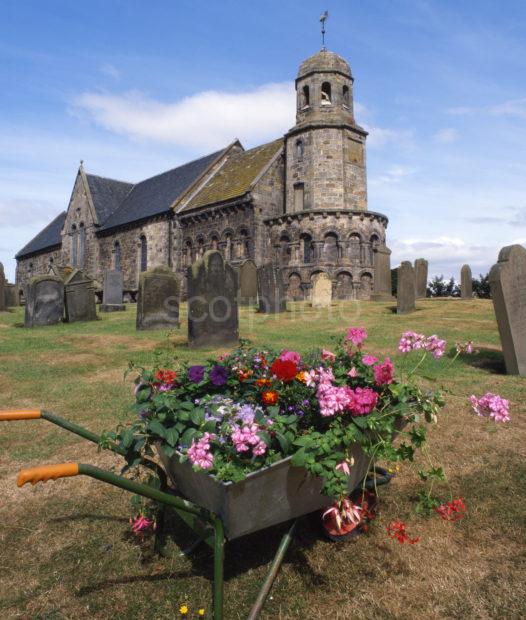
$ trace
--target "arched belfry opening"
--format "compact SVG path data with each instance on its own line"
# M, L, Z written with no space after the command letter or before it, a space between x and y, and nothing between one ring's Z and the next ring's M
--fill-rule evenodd
M330 82L323 82L321 88L321 105L332 105L332 101L331 86Z

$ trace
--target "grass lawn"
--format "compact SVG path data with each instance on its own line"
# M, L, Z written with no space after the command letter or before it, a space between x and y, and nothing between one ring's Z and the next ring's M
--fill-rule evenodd
M240 334L256 343L305 351L312 347L327 346L350 325L365 326L369 333L367 352L392 355L399 373L408 370L412 361L395 353L400 332L409 329L446 338L449 344L474 339L480 353L457 359L450 367L448 359L426 362L421 372L438 378L422 382L446 387L448 404L430 434L429 453L445 467L454 495L463 497L467 507L466 519L455 523L442 522L437 515L422 519L412 509L418 479L415 468L404 464L393 482L380 490L380 512L369 533L348 544L335 544L322 539L315 519L304 519L261 616L268 619L433 618L526 618L523 590L524 560L526 378L506 376L491 302L485 300L429 300L419 302L415 314L399 317L385 303L343 302L318 312L303 304L289 304L290 312L280 316L263 316L248 308L241 311ZM83 476L17 489L15 479L19 468L73 460L118 470L122 462L112 454L97 452L97 447L44 421L2 423L0 428L0 617L26 619L157 619L178 617L178 605L187 603L193 618L201 605L209 612L212 556L203 545L187 558L177 552L192 543L192 535L179 525L173 527L173 558L154 557L149 544L139 545L129 535L130 494ZM0 408L43 408L100 432L112 428L128 415L127 408L132 400L132 386L122 378L129 361L152 365L156 354L199 362L215 351L190 351L186 345L186 324L183 315L182 329L174 332L135 332L135 309L129 306L127 312L104 315L102 321L22 330L23 309L0 314ZM246 618L284 530L278 526L226 544L225 616L230 619ZM499 425L471 414L467 396L493 391L510 400L512 422ZM386 525L395 518L405 520L410 535L422 537L418 545L402 545L387 538Z

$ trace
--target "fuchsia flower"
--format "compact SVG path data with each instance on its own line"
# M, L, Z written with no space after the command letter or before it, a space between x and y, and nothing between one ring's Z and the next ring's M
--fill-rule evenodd
M344 528L348 529L353 526L357 525L360 521L362 508L356 504L352 503L349 499L346 498L338 502L337 502L322 513L322 520L325 520L329 518L334 521L338 532L342 532Z
M346 475L350 475L350 467L354 464L354 460L351 456L351 459L346 458L346 459L336 465L335 468L336 470L341 471Z
M368 354L367 354L362 357L362 361L365 365L370 366L374 365L378 360L378 358L372 355Z
M211 453L210 441L216 438L215 434L205 433L197 442L193 440L191 445L187 452L188 458L192 464L202 469L210 469L213 465L214 456Z
M336 358L336 355L330 351L322 348L321 355L322 360L328 361L330 362L334 362Z
M283 350L278 358L282 361L288 361L293 362L297 367L301 362L301 357L299 353L293 351Z
M349 328L346 336L346 340L350 341L351 343L359 348L361 348L362 343L365 341L368 336L367 332L365 328L360 328L352 327Z
M151 528L152 530L156 530L156 524L154 520L148 520L144 515L140 514L135 518L130 518L130 523L133 534L137 535L142 537L147 530Z
M497 422L506 422L510 420L509 411L509 401L498 395L488 392L479 399L474 395L470 395L471 404L474 411L479 417L491 417Z
M390 384L393 382L394 366L391 361L389 357L386 357L383 363L376 365L373 370L374 373L375 383L378 386Z

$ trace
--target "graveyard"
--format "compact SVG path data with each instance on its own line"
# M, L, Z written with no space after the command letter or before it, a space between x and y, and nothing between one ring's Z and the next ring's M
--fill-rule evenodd
M446 389L446 405L430 432L428 452L443 465L454 497L462 497L467 509L463 520L444 523L437 515L419 516L413 510L414 491L426 456L418 453L413 464L402 463L390 484L379 489L380 509L368 532L347 544L330 542L321 536L317 519L303 518L261 616L265 618L433 617L520 617L522 610L520 551L524 499L525 413L523 377L507 374L492 301L480 299L417 299L415 312L398 315L395 302L337 301L315 308L308 302L288 302L286 313L260 313L254 306L239 306L239 336L257 346L286 347L304 354L312 348L325 346L347 326L363 326L368 332L367 353L391 356L397 376L408 372L412 360L396 351L401 333L412 330L446 339L446 353L440 360L427 359L419 369L421 387ZM203 545L187 556L179 555L196 537L175 518L169 524L169 558L155 556L150 538L141 543L129 533L130 494L83 477L16 489L14 477L25 466L72 461L88 463L118 472L123 460L43 421L3 423L0 439L0 479L2 531L0 611L3 617L103 618L176 617L179 607L186 604L195 616L199 607L211 618L211 554ZM230 345L199 342L200 348L188 346L188 304L182 302L174 325L157 330L136 329L136 304L127 304L125 312L98 312L99 320L24 328L24 308L16 307L0 314L0 409L44 408L99 433L131 418L134 382L123 377L129 362L148 367L160 361L167 368L179 361L197 364L228 351ZM281 525L228 542L225 566L225 618L245 618L285 528ZM474 416L468 396L496 392L510 401L511 423L501 424ZM387 537L386 528L392 519L401 519L419 543L403 546ZM454 358L455 343L473 340L476 352Z

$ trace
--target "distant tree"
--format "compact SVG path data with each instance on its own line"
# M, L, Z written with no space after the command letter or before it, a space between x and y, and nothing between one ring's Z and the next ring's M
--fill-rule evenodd
M489 281L489 272L484 276L481 274L479 274L479 278L473 278L473 291L476 297L481 298L487 299L491 298L491 295Z
M442 274L439 276L435 276L428 284L427 291L428 297L446 297L451 296L456 297L460 297L460 289L453 276L449 281L445 280Z
M398 273L398 268L393 268L395 269L391 269L391 284L392 294L395 298L397 295Z

